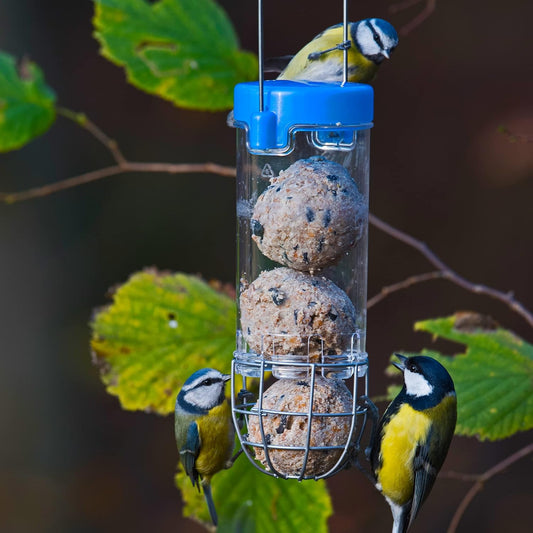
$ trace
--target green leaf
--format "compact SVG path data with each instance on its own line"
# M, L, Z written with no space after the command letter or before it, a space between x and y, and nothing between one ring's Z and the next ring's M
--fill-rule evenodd
M434 351L424 350L422 353L436 358L448 369L455 383L458 401L458 421L456 434L471 436L476 435L481 439L496 440L508 437L515 433L533 428L533 346L511 332L490 323L480 315L472 313L461 313L450 317L423 321L415 323L415 330L428 332L436 336L466 345L466 352L451 358Z
M101 45L101 53L112 62L126 69L128 81L140 89L168 100L178 106L202 110L222 110L231 108L233 104L233 89L236 83L257 79L257 59L252 53L239 50L237 38L232 25L225 12L212 0L160 0L151 4L144 0L95 0L95 14L94 18L95 36Z
M206 367L214 367L223 372L229 372L235 343L236 306L232 298L214 289L198 277L182 274L160 273L154 270L147 270L133 275L128 282L118 288L114 294L112 305L98 312L92 323L93 334L91 344L95 361L100 366L101 376L108 392L119 397L122 407L129 410L148 410L163 414L171 413L174 409L175 396L185 381L194 371Z
M332 506L326 484L323 480L298 482L299 481L277 479L260 472L250 464L247 458L243 455L236 462L231 469L216 474L213 479L213 496L219 517L218 533L232 533L236 531L243 533L289 533L311 531L317 533L328 532L327 519L332 513ZM176 484L181 491L185 503L184 515L208 525L210 521L203 495L198 493L184 473L180 472L176 476Z
M0 153L20 148L34 138L49 129L55 118L55 96L52 90L45 84L43 74L36 64L24 59L17 65L15 58L0 51Z

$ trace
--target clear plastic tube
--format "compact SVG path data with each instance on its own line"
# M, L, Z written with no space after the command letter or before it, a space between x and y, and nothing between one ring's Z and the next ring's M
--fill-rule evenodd
M356 367L352 362L365 360L369 167L369 129L341 129L307 126L303 129L294 128L289 134L289 144L285 149L274 151L250 151L247 128L237 128L237 237L238 263L237 273L238 303L237 347L235 353L236 371L246 376L256 376L258 367L250 364L263 358L270 363L275 377L300 377L309 371L301 363L319 363L325 377L349 378Z

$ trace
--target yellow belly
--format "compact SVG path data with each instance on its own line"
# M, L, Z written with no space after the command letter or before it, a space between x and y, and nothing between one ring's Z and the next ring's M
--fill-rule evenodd
M228 402L222 404L212 409L208 415L199 419L198 424L201 443L201 450L195 462L195 468L202 477L204 482L209 482L210 478L217 472L225 467L227 462L231 457L234 446L234 433L231 418L231 410Z
M377 477L383 494L398 505L403 505L412 498L414 489L413 466L414 455L417 447L425 438L428 433L431 422L428 416L404 404L383 430L384 434L381 445L381 466L377 473Z

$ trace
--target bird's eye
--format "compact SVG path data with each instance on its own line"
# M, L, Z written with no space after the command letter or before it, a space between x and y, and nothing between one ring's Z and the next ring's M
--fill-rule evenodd
M407 369L412 372L418 372L418 368L417 368L416 364L411 362L407 365Z
M379 34L374 34L374 36L373 36L375 41L379 44L380 40L379 36L377 35Z
M203 386L208 386L212 385L213 381L213 380L209 378L205 380L202 383Z

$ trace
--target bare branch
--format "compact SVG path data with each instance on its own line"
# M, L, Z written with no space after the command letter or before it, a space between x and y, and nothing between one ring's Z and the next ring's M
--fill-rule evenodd
M122 173L123 171L119 165L107 167L70 178L54 183L17 192L11 193L0 192L0 201L10 204L49 195L56 192L77 186Z
M187 163L179 164L159 163L127 162L123 167L125 171L138 172L150 172L176 174L193 173L210 173L228 177L236 177L236 171L235 167L225 166L211 162L201 163Z
M442 277L447 279L459 286L473 293L486 295L503 302L520 315L527 321L530 326L533 326L533 314L515 299L512 292L503 292L484 285L471 282L462 277L445 264L435 253L431 251L425 243L393 227L376 217L375 215L369 214L369 220L371 224L398 240L417 250L434 266L441 272Z
M379 293L374 296L367 301L367 310L394 292L405 289L422 282L445 277L442 271L435 271L427 273L411 276L404 280L387 286L384 286Z
M444 477L451 477L457 479L471 480L475 479L476 482L467 493L456 510L449 527L446 533L455 533L459 523L464 513L475 496L480 492L483 487L484 483L491 479L495 475L502 472L507 468L519 460L533 452L533 443L526 446L497 464L482 474L477 476L473 476L466 474L449 473Z
M187 164L157 163L133 162L127 160L122 153L116 141L111 138L90 120L85 114L72 111L66 108L58 107L56 110L58 114L72 121L89 132L108 149L117 164L46 185L12 193L0 192L0 201L10 204L40 197L105 178L129 172L145 172L174 174L185 173L210 173L224 176L235 177L236 171L234 167L229 167L209 162L197 164L195 163Z
M0 192L0 201L10 204L22 201L46 196L51 194L57 192L112 176L123 174L129 172L144 172L173 174L186 173L211 173L230 177L235 176L235 167L228 167L209 162L198 164L145 163L141 162L131 162L125 161L121 164L103 168L43 186L30 189L18 192L8 193Z
M451 479L468 482L474 482L479 480L481 474L469 474L452 471L445 471L439 473L439 477L447 479Z
M59 107L55 109L59 115L72 121L88 131L110 151L115 161L119 166L125 164L126 160L119 148L117 142L108 136L83 113L78 113L62 107Z
M426 0L425 5L421 12L399 30L400 35L405 36L407 35L417 27L421 25L436 9L436 0ZM389 7L389 11L393 14L407 9L417 4L422 2L422 0L405 0L405 1L394 4Z

